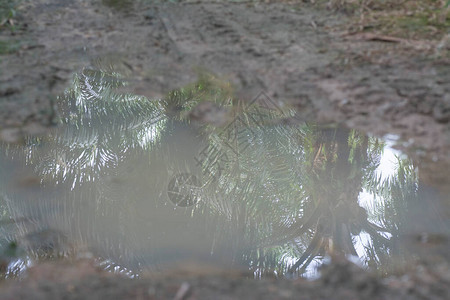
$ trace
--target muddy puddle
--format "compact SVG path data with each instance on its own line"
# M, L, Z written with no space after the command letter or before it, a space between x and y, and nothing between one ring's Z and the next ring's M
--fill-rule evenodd
M390 136L383 140L348 129L305 122L291 109L273 101L265 93L256 94L253 101L242 103L232 97L232 90L227 83L205 73L197 83L171 93L163 99L152 99L119 92L127 84L112 70L86 69L75 77L71 88L59 98L60 126L46 135L26 138L22 143L0 145L1 240L3 273L8 277L17 276L36 261L92 256L104 269L134 277L144 273L162 272L190 263L245 270L257 278L266 276L289 277L302 276L312 278L318 275L317 270L331 253L343 253L362 266L383 275L398 272L418 260L438 261L449 259L449 231L448 194L420 182L420 170L413 161L393 148L397 137Z

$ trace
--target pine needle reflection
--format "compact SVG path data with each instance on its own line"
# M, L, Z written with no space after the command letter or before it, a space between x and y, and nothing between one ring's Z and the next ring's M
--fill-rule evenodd
M266 249L279 245L294 253L303 252L292 265L282 267L286 272L304 271L316 257L335 252L356 255L353 237L359 235L362 229L375 239L389 244L389 240L382 234L388 230L369 221L367 211L358 205L358 197L365 183L364 180L371 177L378 164L382 145L353 131L341 129L323 129L319 127L306 125L299 127L273 126L262 129L255 127L247 130L240 128L239 134L254 138L252 146L244 149L238 143L248 143L248 139L237 139L234 150L228 150L227 161L221 161L215 172L220 172L220 178L213 189L221 191L213 205L232 220L231 224L243 224L235 231L246 231L252 226L266 229L262 231L266 236L248 236L244 241L251 244L264 244ZM226 153L228 145L220 144L220 139L212 139L219 142L217 152ZM233 204L237 199L246 203L237 207ZM211 162L204 167L211 174Z
M71 245L79 244L94 252L109 270L137 274L141 268L149 268L192 257L246 266L258 277L270 274L310 273L325 255L338 253L359 256L371 267L380 268L389 264L392 253L400 251L396 245L406 215L401 215L402 209L420 196L414 165L406 160L400 162L397 175L382 180L377 171L384 146L382 142L354 131L286 121L295 117L295 112L285 107L281 108L262 92L251 104L234 99L230 85L208 75L202 75L197 83L170 93L165 99L151 100L138 96L118 93L115 89L126 84L117 73L86 69L75 77L73 87L60 99L62 128L48 136L28 139L26 147L4 146L5 158L24 162L35 170L37 187L4 188L6 207L11 219L30 218L39 226L17 223L21 236L56 228L64 232ZM379 200L372 208L364 206L360 200L364 192ZM363 235L368 243L357 242Z

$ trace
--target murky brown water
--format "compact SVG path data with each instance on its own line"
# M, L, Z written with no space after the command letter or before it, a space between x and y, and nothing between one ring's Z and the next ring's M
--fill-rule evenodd
M358 259L362 265L385 274L420 258L430 260L448 259L450 231L448 209L448 196L420 182L420 170L408 158L392 148L392 137L384 141L350 130L301 122L291 110L271 101L265 94L255 95L255 102L244 104L231 100L228 86L206 76L199 83L172 93L165 99L148 100L142 97L118 94L114 89L125 84L113 73L86 70L76 77L73 86L60 100L62 126L46 136L28 139L21 145L2 145L0 149L1 235L5 262L9 262L9 273L18 272L36 260L92 254L108 269L133 275L143 271L158 272L189 262L200 262L219 266L248 269L257 277L267 274L299 274L315 277L316 269L330 253L343 253ZM19 248L11 250L11 241L16 241Z

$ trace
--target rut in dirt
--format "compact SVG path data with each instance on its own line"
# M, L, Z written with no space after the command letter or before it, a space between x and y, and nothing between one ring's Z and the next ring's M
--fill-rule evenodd
M0 64L0 117L1 139L15 141L24 133L39 133L58 122L57 97L67 88L73 77L73 73L85 68L95 68L108 62L110 70L130 79L127 91L153 99L161 97L171 90L195 82L201 73L212 73L234 89L236 99L249 101L263 91L274 100L293 106L305 120L341 123L348 127L382 135L388 133L397 134L412 147L426 151L435 160L448 160L450 146L449 129L446 125L450 119L450 70L448 61L426 59L393 43L347 39L342 34L346 17L338 12L319 10L305 4L221 3L141 3L119 9L102 5L114 2L80 1L33 1L22 6L18 19L22 27L15 35L23 44L18 52L5 55ZM0 37L11 38L11 34L3 31Z

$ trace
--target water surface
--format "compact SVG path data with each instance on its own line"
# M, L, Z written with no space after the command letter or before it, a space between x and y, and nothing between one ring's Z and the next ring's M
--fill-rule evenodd
M229 87L206 75L198 83L171 93L164 99L148 99L139 96L120 93L116 90L125 84L115 72L87 69L76 76L72 88L60 97L61 125L46 136L28 138L20 145L3 144L0 148L1 242L4 249L10 249L14 240L18 246L13 255L3 255L11 273L18 272L37 260L93 255L107 269L135 276L143 272L162 272L188 262L244 269L259 277L267 274L313 276L325 257L338 253L357 258L362 266L386 274L421 259L436 261L449 258L449 232L448 195L421 182L419 169L413 161L392 148L393 142L370 137L356 131L332 126L321 126L299 120L294 111L273 101L263 93L256 95L253 102L242 103L233 97Z

